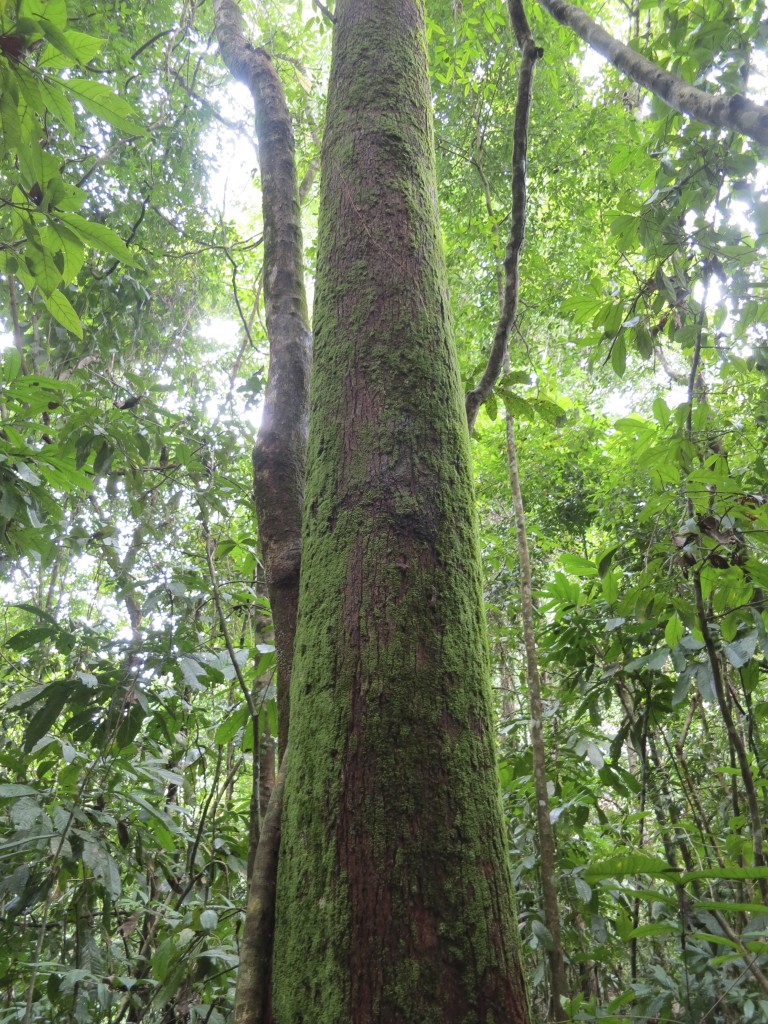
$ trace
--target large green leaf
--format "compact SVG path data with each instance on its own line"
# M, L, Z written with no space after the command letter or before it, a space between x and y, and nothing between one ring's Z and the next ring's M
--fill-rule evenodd
M90 79L62 78L62 85L88 112L118 129L133 135L143 136L147 133L140 116L128 101L118 95L108 86Z
M81 339L83 338L83 327L77 314L69 301L61 291L55 291L48 295L44 295L43 300L49 312L61 325Z
M605 879L619 879L642 874L663 879L672 879L680 877L680 873L661 858L642 853L629 853L615 856L587 866L584 876L590 882Z
M108 253L127 265L133 265L134 261L126 245L116 233L106 225L91 221L76 213L59 214L58 221L84 242L102 252Z

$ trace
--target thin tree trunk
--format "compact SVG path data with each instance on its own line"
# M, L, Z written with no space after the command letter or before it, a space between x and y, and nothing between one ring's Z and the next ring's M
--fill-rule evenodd
M287 759L287 754L281 762L264 819L251 873L247 908L240 950L240 964L238 972L233 1017L234 1024L254 1024L269 1019L270 996L269 989L274 922L275 892L279 851L283 800Z
M262 191L264 235L264 294L270 358L262 419L253 453L254 494L274 630L277 667L278 743L280 757L286 757L289 726L289 698L298 600L311 345L303 271L303 248L293 129L284 91L267 51L250 46L243 35L241 13L234 0L214 0L215 27L223 61L234 77L248 86L254 102ZM261 1024L269 1015L269 987L282 790L276 783L253 858L250 895L246 912L234 1011L236 1024ZM258 716L254 718L254 760L259 758Z
M500 805L466 420L449 319L437 204L423 0L338 0L335 10L334 47L322 163L311 419L300 608L293 679L291 736L280 856L273 978L273 1011L276 1024L413 1024L436 1020L443 1024L527 1024L529 1017L520 963L506 839Z
M308 395L311 342L303 274L303 249L293 130L283 89L267 51L248 44L242 31L240 7L232 0L214 0L215 25L222 56L233 77L247 85L254 100L261 177L264 231L264 293L270 355L269 372L261 424L253 453L254 487L260 538L275 635L278 699L278 745L281 754L286 750L289 724L289 695L301 554L301 524L308 415Z
M731 712L729 695L712 633L702 590L700 565L696 565L692 573L694 597L698 623L704 643L717 701L729 741L731 751L735 754L741 775L752 828L752 842L754 866L760 868L765 867L763 826L758 795L746 747ZM686 433L689 440L693 442L693 413L699 375L702 344L702 328L709 278L706 278L702 308L700 328L696 338L688 381L688 415L686 421ZM758 877L757 882L763 902L768 903L768 879ZM687 500L689 518L694 516L693 502L689 493Z
M665 71L652 61L614 38L582 10L562 0L538 0L539 4L558 22L570 28L585 42L640 86L647 89L674 109L698 121L724 129L741 133L764 145L768 145L768 108L757 104L739 94L717 96L687 84L673 74Z
M555 1021L568 1020L562 1004L569 996L562 942L557 894L554 839L549 810L545 749L542 727L543 713L534 620L534 609L531 568L518 466L513 416L507 415L506 434L510 485L512 495L521 583L521 599L538 833L541 858L542 895L545 924L551 935L552 945L547 951L551 982L550 1018ZM490 395L502 369L509 371L508 339L517 314L519 287L519 260L524 240L526 218L528 129L535 64L542 52L535 44L520 0L509 0L508 8L511 24L521 51L521 58L516 103L512 168L512 216L502 275L497 269L500 313L487 366L479 385L465 397L468 425L471 434L481 404ZM474 163L482 180L487 211L492 220L492 229L496 234L489 183L484 171L479 149Z
M570 1019L563 1008L563 1001L570 998L563 951L557 891L554 838L550 815L546 763L546 751L543 734L543 710L537 647L534 623L534 608L530 556L527 538L524 507L520 482L513 419L509 414L506 419L506 433L510 483L515 521L520 580L521 603L530 717L531 745L536 803L537 824L541 859L541 879L545 924L551 935L552 944L547 953L551 976L552 994L550 1016L553 1021L564 1021Z
M694 568L693 573L693 583L697 616L711 670L717 700L731 748L735 752L744 786L747 806L752 828L752 842L754 866L760 868L765 867L766 863L763 848L763 827L757 791L746 748L741 735L736 727L731 710L719 659L712 636L704 604L699 568ZM762 877L757 880L762 900L768 904L768 880Z

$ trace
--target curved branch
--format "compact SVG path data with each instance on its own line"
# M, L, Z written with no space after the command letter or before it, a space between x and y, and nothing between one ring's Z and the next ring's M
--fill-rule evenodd
M556 20L572 30L584 41L635 82L660 98L675 110L698 121L745 135L764 145L768 145L768 107L757 104L739 94L714 95L687 84L675 75L665 71L652 61L615 39L582 10L562 0L538 0L539 4Z
M529 121L535 63L544 52L535 45L520 0L509 0L509 13L514 32L522 51L522 57L519 75L515 117L512 165L512 206L510 232L506 247L504 261L504 284L501 310L486 368L477 386L467 393L465 402L469 429L471 435L481 405L489 398L501 372L511 330L517 316L519 285L519 260L524 240L527 196L526 171Z
M264 258L263 273L266 319L270 355L269 370L261 425L253 452L254 492L262 551L274 626L277 666L279 749L286 750L289 720L289 690L298 597L305 456L308 425L308 404L311 339L303 275L303 248L293 129L284 92L268 52L250 45L243 34L241 11L234 0L214 0L215 27L222 58L235 79L247 85L254 101L261 178L264 231Z

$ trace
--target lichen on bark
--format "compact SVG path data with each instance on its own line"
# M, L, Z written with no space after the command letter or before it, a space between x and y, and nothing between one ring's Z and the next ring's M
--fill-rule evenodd
M291 756L286 781L273 972L273 1011L276 1024L399 1022L403 1024L521 1024L528 1021L498 790L466 418L450 328L438 218L423 3L412 0L339 0L335 10L334 49L323 152L313 373L300 602L291 695Z

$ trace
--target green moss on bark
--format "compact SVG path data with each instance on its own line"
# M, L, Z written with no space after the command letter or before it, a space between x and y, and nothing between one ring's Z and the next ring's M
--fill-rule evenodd
M339 0L323 161L313 375L300 606L291 700L291 756L286 787L278 895L273 1004L276 1024L395 1024L484 1024L495 1017L516 1024L527 1021L496 776L479 562L463 398L451 340L435 191L434 159L422 5L412 0Z

